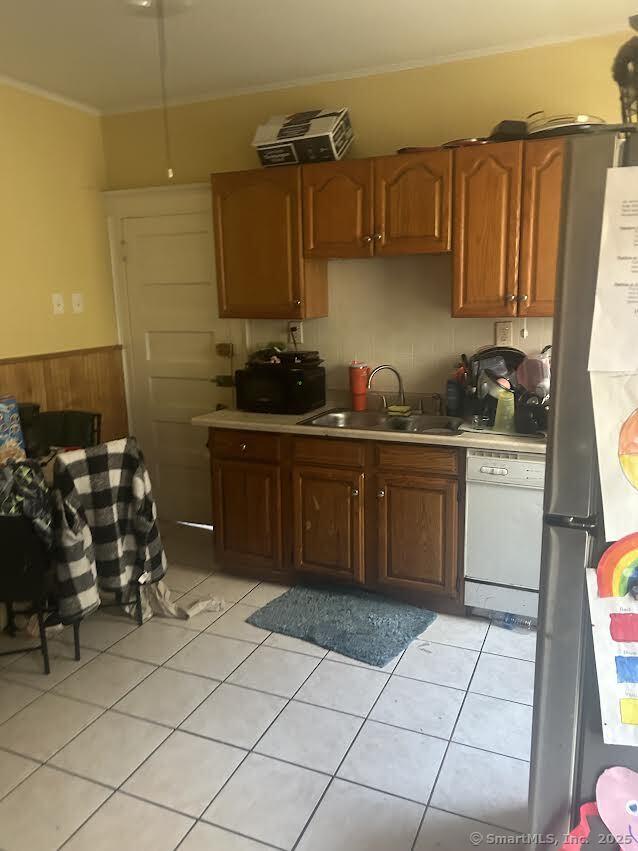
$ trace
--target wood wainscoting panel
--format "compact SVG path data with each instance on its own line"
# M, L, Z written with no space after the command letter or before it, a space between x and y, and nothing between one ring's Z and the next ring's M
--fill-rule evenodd
M43 410L79 409L102 413L102 439L106 441L123 437L128 434L128 424L121 345L111 346L11 359L0 360L0 395L13 395L21 402L38 402Z

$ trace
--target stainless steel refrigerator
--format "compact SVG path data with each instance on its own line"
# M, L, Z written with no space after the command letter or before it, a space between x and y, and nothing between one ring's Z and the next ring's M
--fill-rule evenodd
M530 848L547 848L547 834L563 835L577 822L579 804L594 800L596 779L606 767L619 764L638 771L638 748L608 745L603 742L584 568L595 565L605 546L596 457L596 443L589 376L587 369L607 168L614 166L638 165L638 139L634 134L607 133L569 138L562 218L557 307L553 336L551 406L544 502L544 517L530 791Z

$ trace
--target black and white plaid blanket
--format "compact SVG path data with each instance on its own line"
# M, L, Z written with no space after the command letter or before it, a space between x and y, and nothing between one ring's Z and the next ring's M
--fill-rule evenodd
M99 605L98 584L101 589L111 591L125 591L142 576L146 582L156 582L165 575L166 561L158 528L156 507L152 495L150 479L140 450L134 438L127 438L83 450L63 453L56 458L54 473L54 488L57 492L58 520L55 525L59 532L56 543L55 557L60 597L60 613L65 622L87 614Z

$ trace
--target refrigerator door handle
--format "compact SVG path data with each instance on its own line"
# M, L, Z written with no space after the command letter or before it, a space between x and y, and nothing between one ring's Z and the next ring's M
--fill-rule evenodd
M544 515L544 523L549 526L569 529L586 532L591 535L595 535L598 530L598 519L596 515L592 515L584 517L548 513Z

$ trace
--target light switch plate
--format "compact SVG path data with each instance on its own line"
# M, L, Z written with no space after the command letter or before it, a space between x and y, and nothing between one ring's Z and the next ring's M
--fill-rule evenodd
M495 345L500 346L513 346L513 323L510 321L495 321Z
M74 314L80 314L84 312L84 302L83 293L79 292L74 292L76 293L72 293L72 310Z
M64 298L63 294L59 293L52 293L52 309L54 315L59 315L64 314L65 311Z

